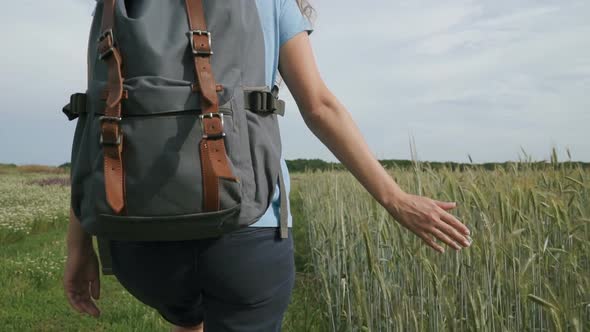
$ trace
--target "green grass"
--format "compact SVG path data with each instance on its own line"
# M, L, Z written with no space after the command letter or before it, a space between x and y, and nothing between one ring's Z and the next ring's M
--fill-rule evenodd
M65 255L64 237L66 220L62 220L62 226L40 234L30 235L24 240L3 246L0 255L0 279L2 283L0 290L0 331L164 331L166 325L153 310L148 309L128 294L118 283L114 277L106 277L102 278L101 297L99 304L103 314L97 319L79 314L69 307L62 290L62 272Z
M25 239L16 243L2 245L0 253L0 279L2 283L0 290L0 331L169 331L169 325L155 311L139 302L125 291L114 276L103 276L101 280L101 297L98 303L101 310L101 317L96 319L80 314L70 308L63 294L62 283L62 272L65 259L65 247L64 240L66 229L66 220L62 220L61 225L52 230L39 234L30 235ZM284 331L304 331L313 330L313 325L317 318L317 314L309 301L303 274L298 274L297 286L292 298L291 310L285 316Z

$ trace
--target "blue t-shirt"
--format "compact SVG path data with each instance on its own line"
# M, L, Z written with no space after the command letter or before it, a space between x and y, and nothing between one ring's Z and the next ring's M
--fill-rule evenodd
M305 31L311 34L312 30L310 23L302 14L297 4L296 0L256 0L257 6L264 35L265 47L266 71L266 83L271 88L276 80L278 68L279 54L280 46L300 32ZM279 185L277 185L273 197L272 204L259 221L250 226L252 227L278 227L279 223L280 209L280 196ZM286 163L282 155L280 161L285 183L285 188L288 195L290 191L290 180ZM289 227L292 227L292 216L289 207L288 216Z
M265 70L266 84L269 88L273 86L277 76L279 57L279 50L282 45L297 34L303 31L310 33L313 31L310 23L301 12L296 1L297 0L255 0L264 36L265 48L265 59L266 63ZM280 218L280 195L279 184L276 185L271 205L260 219L250 227L278 227ZM284 178L286 191L288 196L290 189L290 180L286 163L282 155L280 159L281 168ZM292 227L292 217L288 205L288 226Z

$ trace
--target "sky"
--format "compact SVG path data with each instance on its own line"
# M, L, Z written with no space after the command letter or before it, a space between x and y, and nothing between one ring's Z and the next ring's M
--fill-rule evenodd
M557 148L560 159L567 159L566 149L570 150L573 160L590 161L590 16L590 1L544 0L442 1L311 0L317 11L311 42L323 78L330 89L349 110L376 157L380 159L411 159L409 139L415 140L418 159L426 161L447 161L468 162L469 155L474 162L517 160L523 157L523 150L534 160L548 159L552 148ZM0 13L0 28L3 46L0 58L0 163L59 165L69 160L75 121L69 122L60 111L71 93L86 89L86 47L94 0L21 0L7 2ZM280 119L284 158L318 158L331 161L337 160L307 128L287 88L283 86L281 96L287 103L286 116Z

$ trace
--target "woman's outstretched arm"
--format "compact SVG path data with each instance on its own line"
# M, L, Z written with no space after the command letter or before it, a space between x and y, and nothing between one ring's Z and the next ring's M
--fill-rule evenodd
M301 32L283 44L280 49L279 70L295 100L306 124L313 133L347 168L377 201L400 223L421 238L434 249L444 253L444 248L435 242L433 236L457 250L470 244L466 237L469 233L469 229L447 211L455 207L455 203L436 201L425 197L408 194L403 191L375 158L348 111L329 90L321 78L314 57L307 33ZM355 84L353 79L350 84Z

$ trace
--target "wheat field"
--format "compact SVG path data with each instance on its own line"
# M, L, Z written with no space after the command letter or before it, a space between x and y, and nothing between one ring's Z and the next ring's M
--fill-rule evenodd
M473 241L472 246L459 252L448 250L441 255L422 245L420 240L393 220L362 188L348 172L329 172L307 174L300 177L298 201L306 222L307 267L316 297L324 324L318 330L354 331L590 331L590 173L579 167L556 163L539 170L526 163L515 163L508 167L487 171L476 168L460 172L446 168L435 170L417 163L413 169L390 169L399 184L409 192L458 203L453 213L471 229Z

